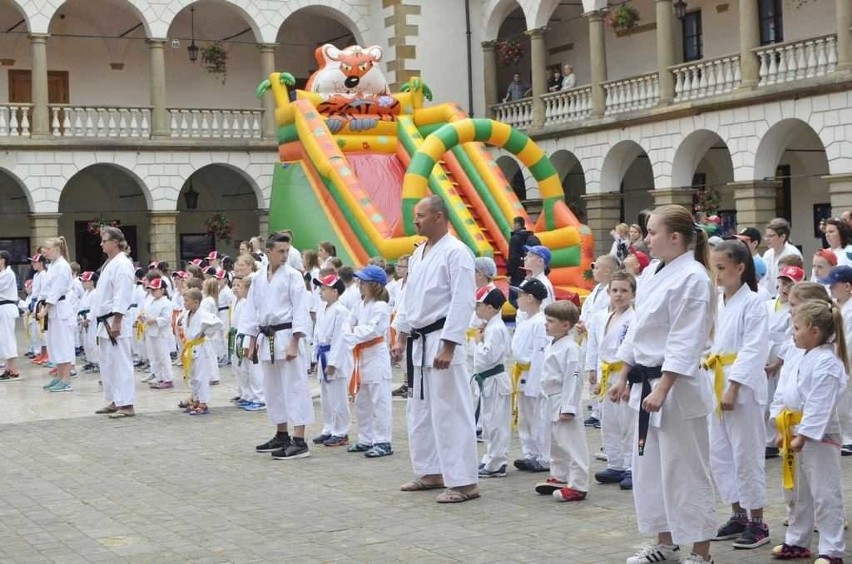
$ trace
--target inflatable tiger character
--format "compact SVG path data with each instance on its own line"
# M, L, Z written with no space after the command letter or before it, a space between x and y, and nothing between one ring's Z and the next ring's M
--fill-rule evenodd
M365 48L355 45L341 50L330 44L326 44L316 49L315 54L319 69L310 77L305 90L322 94L345 94L360 97L376 96L389 94L389 87L386 79L378 65L383 55L382 47L374 46Z

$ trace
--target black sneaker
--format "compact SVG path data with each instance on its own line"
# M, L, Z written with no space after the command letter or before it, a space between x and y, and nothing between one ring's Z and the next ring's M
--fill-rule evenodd
M748 525L748 520L732 516L723 526L719 528L716 535L712 540L718 541L722 540L735 539L739 538L746 530Z
M256 452L261 453L273 452L285 448L291 444L290 435L285 435L282 437L276 434L272 439L261 445L255 446Z
M515 468L521 471L531 471L530 463L533 462L529 459L524 458L520 459L516 459L513 464L514 464Z
M841 451L841 456L848 456L852 455L852 444L847 444L842 446Z
M311 440L315 444L324 444L327 440L331 438L331 434L321 434Z
M306 443L300 440L300 444L293 442L287 446L271 453L272 458L278 460L286 460L304 458L310 457L311 454Z
M544 466L543 464L536 460L532 460L528 462L529 471L535 473L549 472L550 468L548 466Z
M780 456L780 451L778 447L767 446L765 449L765 459L776 458Z
M750 521L745 530L731 545L737 549L753 549L768 543L770 539L768 526L764 523L757 524Z
M408 387L407 383L404 383L400 386L392 391L392 397L407 397L408 393Z
M584 426L587 427L594 427L599 428L600 422L598 418L591 416L585 420L584 421Z

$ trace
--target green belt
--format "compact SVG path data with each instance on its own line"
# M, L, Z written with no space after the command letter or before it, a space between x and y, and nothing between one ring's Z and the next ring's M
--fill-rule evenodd
M475 421L479 421L481 412L482 394L484 390L484 382L489 378L504 372L506 371L503 364L499 364L489 369L478 373L476 373L472 376L472 380L476 381L480 391L475 412Z

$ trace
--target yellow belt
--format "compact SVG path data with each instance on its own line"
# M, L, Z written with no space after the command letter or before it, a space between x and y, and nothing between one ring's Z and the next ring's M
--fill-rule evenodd
M516 430L518 427L518 411L519 389L520 380L522 374L530 369L530 362L524 363L516 362L513 367L511 372L512 386L512 428Z
M778 431L782 438L781 455L782 453L782 480L783 488L787 490L793 490L795 482L795 453L791 450L790 445L793 438L793 427L802 421L803 413L800 411L785 408L776 416L775 423Z
M183 367L183 377L184 381L188 381L191 374L191 367L193 356L193 352L196 347L204 343L206 339L203 335L198 338L185 342L181 353L181 359Z
M611 363L607 362L601 362L601 375L599 396L602 400L606 396L608 388L609 379L611 374L616 373L622 369L625 364L621 361L616 361Z
M140 341L144 339L146 328L144 323L138 320L135 325L135 340Z
M465 336L467 341L473 340L476 336L479 331L478 329L474 328L468 328L466 331Z
M718 354L714 353L707 356L703 359L702 368L714 371L714 390L716 398L716 413L721 414L721 401L724 390L725 375L724 370L725 366L729 366L735 361L737 357L736 353L724 354Z

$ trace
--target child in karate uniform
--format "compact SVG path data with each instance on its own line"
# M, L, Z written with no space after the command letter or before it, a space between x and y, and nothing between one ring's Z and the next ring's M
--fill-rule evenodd
M546 333L544 315L541 311L541 303L548 298L547 289L541 281L535 278L530 278L523 281L516 289L518 297L517 301L520 312L524 314L524 319L517 324L511 346L515 360L512 376L513 392L513 416L517 417L519 438L523 457L514 461L514 466L520 471L547 472L550 458L547 438L548 422L544 414L545 399L541 389L542 364L544 359L544 351L550 340Z
M622 490L632 490L632 441L635 424L635 414L626 403L613 401L606 396L617 382L618 372L621 366L616 357L618 348L624 339L635 314L633 303L636 290L636 279L628 272L616 272L611 277L608 290L612 312L598 312L590 322L586 349L585 366L594 395L600 399L603 448L607 458L607 468L594 474L597 482L604 484L619 484Z
M608 287L613 274L619 267L618 259L613 255L601 255L592 265L592 273L596 284L582 305L580 316L580 321L577 325L581 350L581 360L586 355L585 350L589 331L594 331L594 328L588 327L601 312L608 312L610 303ZM597 397L593 395L591 404L592 412L589 418L584 421L585 426L601 428L601 406Z
M42 339L40 334L38 322L34 313L37 298L33 292L33 279L25 281L24 286L26 297L24 301L25 309L25 326L29 341L28 350L25 356L34 360L40 354L42 345Z
M94 313L96 296L95 287L98 277L97 273L90 271L86 271L81 274L80 278L84 291L84 293L79 305L78 314L78 320L82 333L82 340L84 351L84 355L86 362L83 367L84 372L90 373L96 370L98 363L98 349L96 339L96 325Z
M219 292L220 284L215 275L203 281L202 292L203 298L200 305L201 309L210 314L220 319L218 307ZM220 323L219 328L221 333L214 335L210 335L211 345L212 349L215 353L217 360L215 370L211 370L208 376L210 385L218 385L220 381L220 374L219 353L221 350L221 343L225 340L224 331L224 324Z
M510 350L511 338L500 315L506 298L499 289L485 285L477 290L476 297L475 315L485 325L475 333L474 342L473 363L474 367L472 380L478 389L477 411L482 427L482 435L486 448L479 467L479 478L505 477L511 432L511 399L512 385L505 366Z
M263 411L266 407L263 386L263 375L259 366L246 357L246 351L248 347L248 340L245 334L237 332L234 343L234 357L232 361L237 383L237 392L238 396L233 402L236 406L247 411ZM252 277L235 278L233 291L237 300L233 307L233 327L239 327L239 323L252 281Z
M209 413L210 377L218 368L214 338L222 328L222 323L218 316L201 306L203 297L201 292L196 289L187 289L184 295L185 309L183 324L186 341L181 354L185 379L189 379L192 397L185 411L190 415L203 415Z
M804 351L795 379L779 383L773 408L777 430L776 443L783 451L782 474L785 489L792 491L794 502L789 511L789 523L784 543L773 548L773 556L780 559L807 558L814 527L819 530L819 556L814 564L841 564L845 551L842 473L840 462L841 430L837 409L848 380L846 367L848 358L841 311L836 305L813 299L798 305L793 315L793 337L796 346Z
M569 333L579 319L579 312L574 304L565 300L559 300L547 306L544 311L547 335L553 339L546 349L542 372L541 387L546 400L545 412L550 426L550 479L535 486L539 494L550 494L558 501L573 502L585 500L589 487L589 457L585 429L582 420L582 395L583 381L580 374L581 370L578 345Z
M717 284L722 290L718 303L714 341L703 363L714 386L716 408L710 419L711 467L716 484L723 500L732 505L732 516L717 532L714 540L734 539L733 547L743 549L756 548L769 542L769 529L763 518L763 509L766 505L765 456L764 448L766 443L764 413L768 402L764 370L768 356L768 315L764 302L758 294L754 263L746 243L736 239L717 244L711 253Z
M171 334L171 320L172 304L168 296L164 279L158 276L151 279L147 284L153 301L145 307L144 321L146 325L146 347L148 351L151 367L151 373L156 377L156 381L150 385L151 389L173 389L172 365L170 356Z
M219 366L225 366L230 363L229 352L229 338L230 334L232 313L231 309L236 299L235 295L229 285L229 279L226 271L222 269L218 269L214 277L218 281L219 290L217 298L217 314L223 325L222 337L217 342L217 353Z
M362 300L350 314L349 321L350 329L344 334L344 341L348 349L353 351L353 369L349 387L350 395L355 395L355 406L358 423L358 442L348 447L348 452L363 452L367 458L377 458L393 454L392 445L391 361L387 338L390 320L390 307L387 302L388 296L385 286L387 279L384 270L380 266L370 265L354 274L358 279Z
M844 265L834 267L827 277L820 279L819 282L829 286L831 294L841 311L844 323L844 330L847 340L852 339L852 267ZM848 386L842 396L837 410L839 415L843 446L841 452L843 456L852 455L852 390ZM847 351L852 343L847 341Z
M331 273L313 282L320 287L320 296L325 305L320 311L316 322L314 339L317 358L317 371L321 386L321 405L323 421L323 428L321 434L313 439L314 444L321 444L331 447L348 445L351 419L348 403L348 386L351 369L349 359L349 348L346 344L345 337L348 327L350 313L340 301L340 297L345 290L344 284L335 274Z

